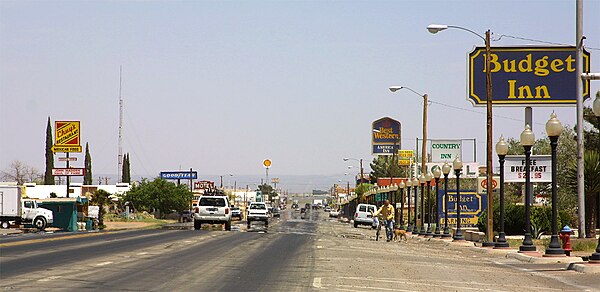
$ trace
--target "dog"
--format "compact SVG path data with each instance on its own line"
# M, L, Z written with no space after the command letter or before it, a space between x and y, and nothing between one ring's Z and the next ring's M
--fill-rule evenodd
M393 240L396 242L403 239L405 241L407 241L406 231L404 230L398 229L394 229L394 233Z

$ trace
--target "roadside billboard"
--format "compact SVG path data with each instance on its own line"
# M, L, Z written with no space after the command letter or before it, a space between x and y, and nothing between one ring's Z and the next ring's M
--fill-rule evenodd
M462 140L431 140L431 152L430 150L432 162L452 162L457 156L462 157Z
M54 152L82 152L82 149L80 141L80 121L55 121L55 142L51 149Z
M561 105L576 106L576 88L577 82L582 82L580 77L575 75L576 61L576 46L524 46L522 47L491 47L491 61L493 105L510 106L544 106L549 105L554 106ZM487 98L486 84L485 47L476 47L468 56L468 100L472 102L474 106L485 106ZM590 72L590 53L584 50L583 57L583 72ZM590 88L590 81L586 79L583 83L583 91L584 99L589 98Z
M372 155L392 155L398 151L401 147L401 125L399 121L393 119L388 117L384 117L373 122L372 125Z
M532 183L547 182L551 182L551 173L552 169L551 162L551 155L532 155L530 159L531 160L530 171L530 180ZM507 155L505 158L504 170L505 176L505 182L519 182L524 183L526 175L525 174L526 169L525 164L525 155Z
M162 171L164 172L160 172L160 178L165 179L197 179L197 171L191 171L193 172L187 171Z
M479 176L479 166L480 166L478 162L463 162L463 167L461 171L460 178L478 178ZM429 162L431 163L426 163L426 170L430 170L435 166L442 167L444 163L442 162ZM455 173L453 169L449 174L448 178L456 178ZM450 166L452 166L452 162L449 161Z
M476 227L479 218L486 209L488 194L479 194L473 190L461 190L460 194L461 196L460 206L461 216L461 226L466 227ZM448 225L456 225L457 221L456 205L457 201L457 195L456 190L448 190ZM444 190L440 189L437 193L437 211L439 215L441 225L445 224L444 211L445 213L444 196Z

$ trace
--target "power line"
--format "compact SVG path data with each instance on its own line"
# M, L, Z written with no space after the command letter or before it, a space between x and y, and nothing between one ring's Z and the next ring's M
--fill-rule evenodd
M570 44L559 43L546 41L533 39L521 37L514 36L502 34L496 39L491 40L494 41L499 41L504 37L526 41L529 41L541 43L554 45L569 46L573 46ZM591 50L600 50L600 48L589 47L585 47L586 49Z

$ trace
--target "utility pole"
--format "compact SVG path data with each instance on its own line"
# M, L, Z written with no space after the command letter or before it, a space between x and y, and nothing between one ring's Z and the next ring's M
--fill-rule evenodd
M578 204L579 238L585 238L585 200L584 177L584 160L583 117L583 82L581 79L583 68L583 59L582 55L583 51L583 0L576 0L576 75L576 91L577 107L576 105L577 119L576 135L577 143L577 184Z
M122 182L123 155L122 152L122 139L123 117L123 110L122 87L122 66L120 66L119 73L119 117L118 140L118 173L117 182Z

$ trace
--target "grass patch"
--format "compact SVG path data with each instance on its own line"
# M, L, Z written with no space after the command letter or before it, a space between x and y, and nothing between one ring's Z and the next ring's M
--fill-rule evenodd
M158 224L175 223L177 220L163 219L157 219L153 216L145 213L138 213L134 214L130 214L129 217L119 216L115 214L104 214L104 221L111 222L135 222L154 223Z
M572 237L571 242L572 250L575 251L589 252L591 253L595 252L595 250L598 244L598 240L594 238L590 238L578 239L580 238L573 239Z

